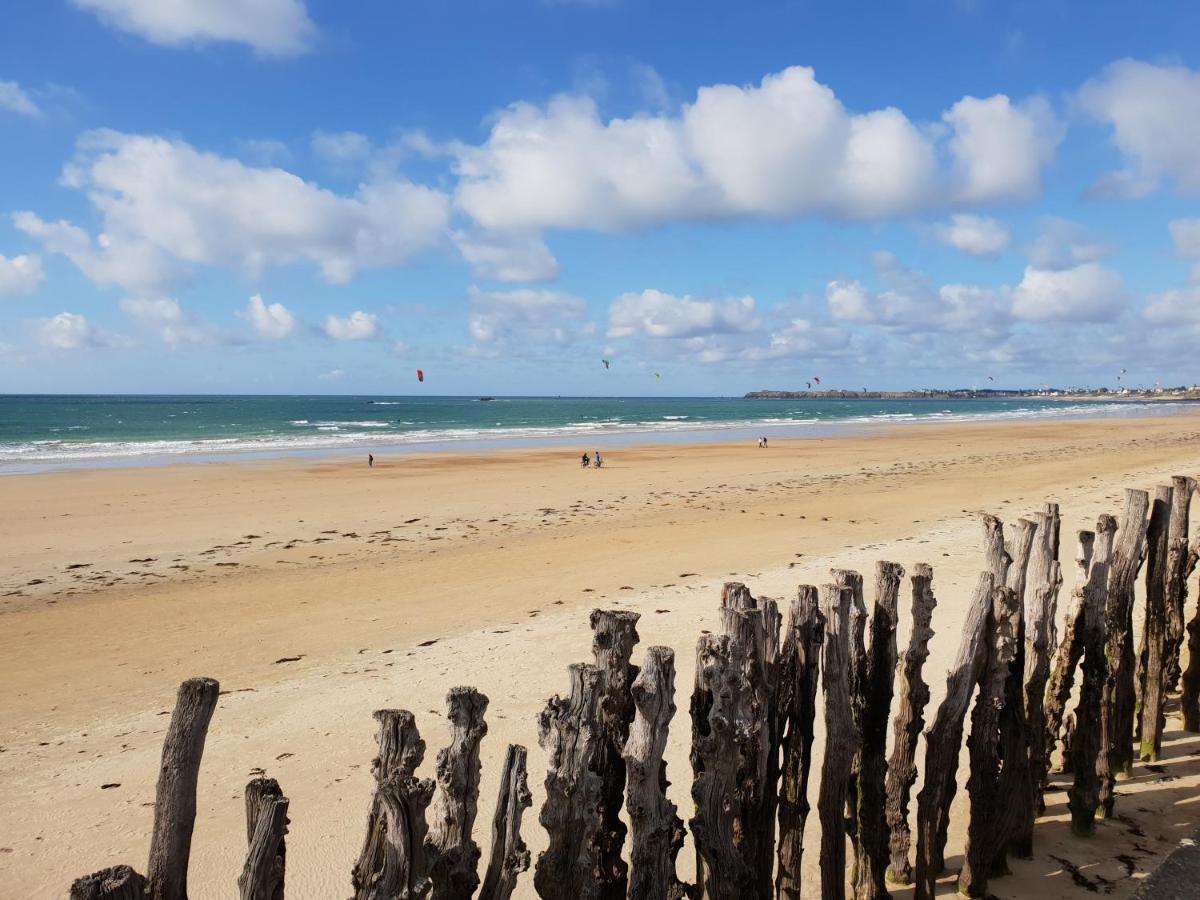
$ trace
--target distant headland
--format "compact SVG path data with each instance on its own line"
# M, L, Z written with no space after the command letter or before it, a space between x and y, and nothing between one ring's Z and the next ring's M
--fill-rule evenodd
M843 390L759 390L746 393L743 399L762 400L834 400L857 399L885 400L908 399L994 399L1035 397L1058 400L1131 401L1200 400L1200 386L1141 389L1078 388L1058 389L978 389L972 388L895 391Z

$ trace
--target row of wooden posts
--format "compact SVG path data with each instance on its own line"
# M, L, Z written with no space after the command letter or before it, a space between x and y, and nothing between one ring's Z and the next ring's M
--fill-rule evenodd
M908 821L917 747L930 692L922 676L935 604L930 565L917 564L911 576L911 631L907 649L898 656L896 633L903 567L888 561L876 566L873 614L868 617L861 574L838 568L823 587L800 586L785 627L776 600L753 597L742 583L724 585L718 632L700 636L690 710L693 815L687 824L696 854L696 884L679 882L675 862L687 832L668 797L664 749L674 712L674 653L669 647L649 647L640 669L631 663L638 613L595 610L591 616L594 661L570 665L568 694L552 698L538 718L539 742L549 758L540 821L549 838L534 867L533 888L547 900L799 898L818 683L824 694L825 757L819 769L820 896L880 900L890 884L915 884L916 900L932 897L942 869L967 713L969 821L958 892L985 898L990 879L1006 874L1009 857L1030 857L1053 752L1061 747L1074 832L1089 836L1096 817L1114 814L1115 782L1130 773L1135 757L1154 761L1160 753L1165 697L1181 682L1185 729L1200 730L1200 611L1186 627L1189 667L1181 673L1186 583L1197 562L1197 545L1187 543L1193 479L1177 477L1154 492L1127 490L1121 523L1108 514L1076 537L1075 580L1060 641L1058 634L1060 509L1054 504L1006 529L994 516L983 516L985 562L972 596L944 698L925 734L924 784L917 798L915 851ZM364 846L351 875L354 900L509 898L531 859L520 834L523 811L531 805L524 746L507 747L485 872L479 877L480 849L473 839L487 698L473 688L454 688L447 697L451 744L439 752L434 780L416 776L426 750L412 713L402 710L377 710L378 750ZM75 881L70 900L185 900L200 757L219 693L216 680L184 681L164 742L147 875L121 865ZM283 900L289 802L274 779L256 778L245 789L248 853L238 884L242 900ZM1132 631L1135 581L1145 566L1145 624L1136 650Z

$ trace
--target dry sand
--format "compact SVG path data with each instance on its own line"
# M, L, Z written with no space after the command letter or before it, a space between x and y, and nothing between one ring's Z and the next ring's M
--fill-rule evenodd
M723 445L613 449L603 471L580 470L576 454L560 450L384 459L371 471L360 462L229 463L0 477L0 678L0 897L61 898L71 878L120 861L144 868L161 740L178 682L195 674L216 676L224 689L204 754L190 891L195 900L233 896L245 846L241 788L259 770L278 778L292 801L287 880L291 900L346 897L369 798L374 708L413 709L429 746L424 775L446 737L442 699L451 685L474 684L491 697L477 837L486 846L500 759L509 741L528 745L534 803L523 830L535 857L545 838L536 820L546 757L537 746L535 715L550 695L566 688L566 664L589 658L588 610L599 605L640 611L641 648L661 643L677 649L677 712L668 749L670 793L685 819L690 815L687 707L696 637L714 626L721 582L744 580L755 594L788 599L798 583L822 583L832 565L870 570L877 559L932 563L938 601L926 678L938 704L980 560L978 512L986 509L1011 522L1049 499L1061 502L1068 596L1074 531L1119 508L1122 487L1150 488L1173 474L1200 474L1200 417L1188 412L1157 419L891 428L855 437L773 442L769 450ZM1124 895L1199 821L1200 739L1182 733L1172 705L1161 766L1138 765L1133 779L1119 785L1118 819L1101 823L1090 842L1069 836L1064 792L1053 790L1037 830L1035 860L1013 862L1013 876L991 882L998 898ZM953 869L960 863L966 799L960 789L946 858ZM815 810L808 823L807 896L818 896ZM908 593L903 594L900 645L908 640ZM692 873L690 844L680 856L680 875ZM533 896L530 872L517 894Z

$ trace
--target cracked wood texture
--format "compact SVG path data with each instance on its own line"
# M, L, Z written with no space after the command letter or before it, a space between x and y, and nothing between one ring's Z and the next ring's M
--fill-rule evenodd
M1181 706L1184 730L1190 732L1200 731L1200 606L1198 606L1193 618L1187 625L1186 632L1187 636L1189 663L1186 671L1182 673ZM1186 570L1189 574L1196 567L1197 559L1200 555L1200 537L1190 545Z
M627 773L627 807L630 824L631 845L628 896L632 900L661 900L682 895L682 886L675 877L675 860L684 840L683 824L674 805L665 797L668 783L663 756L668 737L670 723L676 711L674 700L674 652L667 647L655 646L648 649L643 666L632 686L635 715L624 750Z
M862 718L865 702L865 683L867 658L865 635L868 618L864 597L863 576L856 571L845 569L831 569L830 573L834 583L841 587L851 589L851 605L849 615L849 640L848 685L853 721L860 747L862 738ZM856 750L852 762L846 793L845 828L857 855L858 833L858 778L861 762L861 750Z
M1135 709L1135 658L1132 621L1136 577L1144 559L1149 495L1146 491L1127 489L1125 493L1125 507L1112 555L1105 612L1104 638L1106 668L1101 699L1101 753L1098 765L1100 780L1100 802L1102 814L1107 817L1113 815L1115 779L1128 777L1132 771Z
M853 601L853 588L825 584L821 590L827 633L823 648L822 681L825 703L826 750L821 775L818 810L821 826L820 862L822 900L844 900L846 880L846 840L844 810L851 766L859 740L853 717L849 682L851 635L850 609Z
M932 636L931 621L936 602L932 589L932 567L918 562L911 577L912 595L912 628L908 646L900 661L897 711L893 721L893 751L888 763L886 787L886 819L890 834L887 877L892 883L906 885L912 883L912 869L909 859L911 836L909 824L909 804L912 786L917 774L915 759L917 741L924 724L924 709L930 698L930 691L922 676L924 664L929 654L928 643Z
M248 854L239 883L242 900L283 900L286 862L286 843L288 802L276 779L261 777L251 780L246 786L244 794L247 826Z
M819 608L818 592L815 586L799 586L797 599L792 601L779 667L779 695L780 721L784 723L782 738L782 773L778 812L779 834L776 897L788 900L800 900L805 824L810 808L807 796L812 766L812 750L821 648L824 640L824 618Z
M148 897L145 878L127 865L117 865L78 879L71 886L68 900L144 900Z
M450 746L439 751L436 770L436 787L430 811L431 824L425 841L432 887L432 900L470 900L479 883L478 868L480 849L472 838L474 823L477 814L480 772L480 744L487 731L485 717L489 699L473 687L455 687L447 694L446 705L450 728Z
M1139 751L1146 759L1157 758L1159 740L1155 740L1155 733L1161 734L1161 680L1163 676L1162 654L1167 636L1167 588L1170 520L1172 516L1172 487L1165 485L1158 485L1151 505L1146 541L1145 592L1144 619L1137 664L1137 719L1134 724L1134 738L1140 742Z
M888 896L886 875L889 859L889 834L886 815L886 782L887 774L886 745L897 658L896 632L899 591L905 570L899 563L880 561L876 563L875 584L875 601L870 625L871 639L863 672L863 709L861 723L861 745L856 812L858 841L852 876L856 900L880 900Z
M988 658L986 639L992 604L993 576L989 570L980 574L964 623L960 645L948 672L946 694L925 737L926 750L924 784L918 796L915 900L932 900L936 892L936 882L944 867L944 851L947 838L950 808L957 789L957 771L966 715L974 688L982 674Z
M209 724L218 701L219 683L212 678L191 678L181 684L162 750L161 765L156 791L154 820L147 871L147 896L152 900L187 900L187 875L196 810L197 780Z
M1172 480L1173 500L1170 534L1170 546L1179 550L1180 556L1170 567L1169 574L1174 580L1168 582L1167 633L1163 654L1164 662L1164 693L1174 692L1178 686L1181 676L1180 653L1185 635L1184 613L1187 591L1187 581L1196 565L1197 557L1188 542L1190 501L1198 486L1196 479L1185 476L1174 476Z
M524 746L510 744L506 752L492 827L491 847L489 861L479 895L479 900L508 900L514 891L520 874L529 868L530 854L520 835L523 812L532 805L532 798L527 785L527 751Z
M1049 676L1044 706L1045 718L1045 755L1046 767L1042 772L1041 782L1036 786L1043 794L1046 787L1051 757L1062 736L1066 707L1073 690L1076 672L1083 651L1085 591L1090 571L1095 541L1095 532L1082 530L1076 533L1077 540L1075 558L1075 580L1065 620L1063 637L1057 648L1053 667ZM1064 742L1063 759L1063 771L1068 771L1071 757Z
M377 722L378 754L371 765L376 785L373 793L363 848L352 871L354 900L393 900L398 897L413 900L426 896L430 888L424 844L427 829L426 814L434 789L433 780L415 778L415 772L423 760L426 746L418 731L413 714L406 710L378 710L373 714Z

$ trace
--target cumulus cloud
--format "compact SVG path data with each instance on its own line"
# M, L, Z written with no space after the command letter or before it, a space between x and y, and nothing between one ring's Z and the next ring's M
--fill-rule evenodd
M311 149L315 155L330 162L347 163L364 160L372 153L371 139L361 133L349 131L337 132L329 132L317 131L311 139Z
M42 239L48 251L66 254L93 282L120 285L133 294L165 293L186 266L194 264L233 266L253 278L265 267L306 261L317 265L328 283L347 283L361 268L399 265L443 239L449 214L449 200L443 193L399 179L363 184L352 197L340 195L305 181L284 169L248 166L239 161L200 151L179 140L103 131L90 133L81 140L78 158L64 171L64 184L84 191L103 219L103 231L95 239L70 222L46 223L31 212L18 213L14 220L18 228Z
M1175 254L1179 257L1185 259L1200 259L1200 219L1182 219L1172 221L1167 225L1173 242Z
M178 302L172 298L160 297L156 298L125 298L120 303L121 310L140 325L154 332L163 342L172 347L208 344L217 338L211 327L194 317L185 313Z
M933 233L939 241L966 254L979 257L995 256L1008 245L1009 237L1008 230L995 219L967 214L954 214L949 222L936 225Z
M455 145L456 203L485 229L531 233L550 228L629 230L678 219L715 218L780 218L808 215L864 220L906 214L928 206L1025 198L1038 191L1041 167L1050 159L1061 135L1045 102L1012 103L1007 97L965 98L945 114L941 137L917 126L895 107L852 114L809 68L791 67L748 87L725 84L700 88L694 101L675 113L603 120L591 98L560 95L543 107L518 102L496 115L488 140L481 146ZM948 167L937 162L941 151L952 161Z
M32 294L45 278L40 258L35 255L21 255L9 258L0 254L0 297L26 296Z
M42 111L29 95L16 81L0 81L0 110L5 110L14 113L31 117L38 117L42 115Z
M247 321L257 336L266 340L281 340L294 332L297 326L297 319L284 305L278 302L267 304L259 293L250 297L245 311L238 314Z
M1022 280L1013 292L1013 311L1017 317L1030 321L1095 322L1112 321L1126 308L1128 298L1120 274L1094 263L1086 263L1075 268L1059 270L1041 270L1027 266Z
M1050 216L1044 216L1039 219L1037 235L1028 250L1029 261L1034 268L1046 270L1060 270L1073 268L1082 264L1102 261L1114 254L1111 245L1091 234L1083 225L1066 219Z
M1112 127L1112 141L1125 159L1126 168L1109 174L1094 186L1093 193L1099 196L1140 197L1155 189L1165 180L1171 181L1181 194L1200 194L1200 73L1184 66L1162 66L1125 58L1114 63L1079 89L1078 104L1091 117Z
M454 242L463 257L478 278L506 282L531 282L552 281L560 275L560 266L543 240L536 236L495 234L459 231L453 235Z
M526 352L539 347L569 345L580 337L592 333L585 320L586 304L581 298L555 291L526 289L498 292L483 291L473 286L468 291L469 312L468 328L477 352L485 354L509 347L520 347Z
M370 340L379 336L379 329L376 315L362 311L354 311L347 317L340 317L331 314L326 319L324 326L325 333L331 338L341 341L351 341Z
M1158 325L1200 325L1200 282L1182 288L1170 290L1150 296L1143 315L1150 323Z
M614 300L609 309L608 337L616 338L639 336L653 338L689 338L714 334L746 332L756 329L759 324L755 314L755 300L749 296L719 300L694 299L688 295L680 297L654 289L648 289L637 293L627 293Z
M91 325L83 315L64 311L50 318L41 320L37 327L37 337L40 344L48 349L69 350L109 347L119 343L116 338Z
M71 0L77 7L95 14L110 26L161 45L176 46L194 43L231 42L247 44L263 55L290 56L305 52L317 31L307 12L304 0Z

